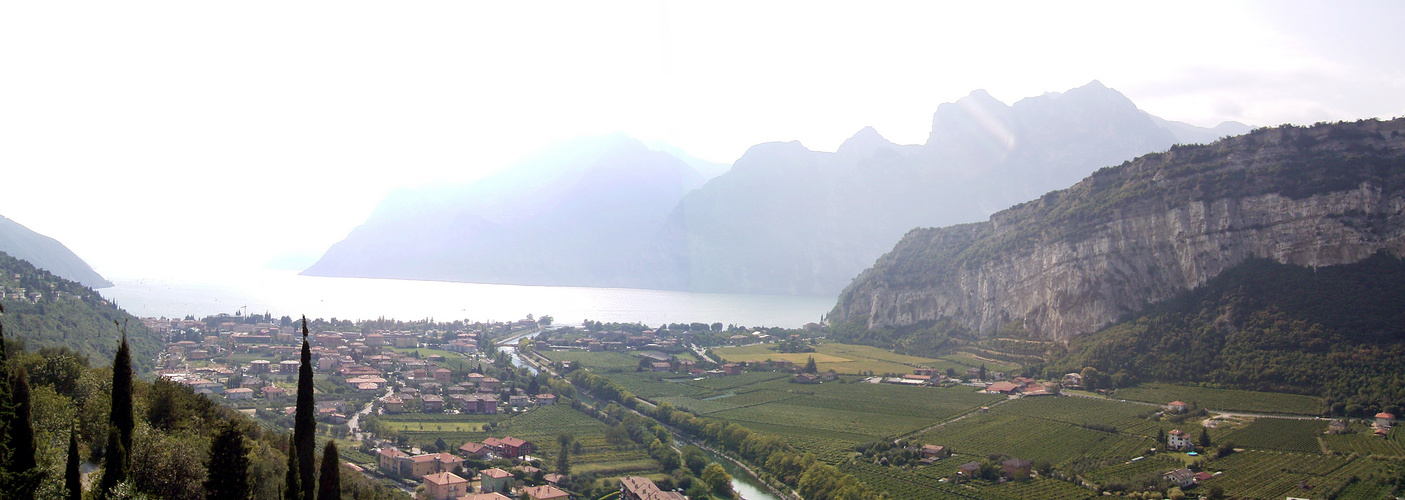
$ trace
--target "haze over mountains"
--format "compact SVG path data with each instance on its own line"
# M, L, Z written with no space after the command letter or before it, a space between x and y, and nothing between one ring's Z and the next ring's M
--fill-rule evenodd
M80 283L85 286L93 288L110 287L114 285L102 277L85 262L59 241L35 232L13 220L0 215L0 251L16 258L30 262L36 267L47 270L57 276Z
M728 170L710 180L689 162L618 135L573 143L489 178L463 187L432 187L400 192L387 198L369 220L333 247L303 274L526 284L669 289L705 292L834 295L913 228L978 221L1003 208L1073 184L1095 170L1179 143L1200 142L1247 131L1249 127L1231 122L1212 129L1158 119L1142 111L1123 95L1094 81L1084 87L1003 104L981 90L937 109L926 145L894 145L870 127L862 129L833 152L811 151L797 142L757 144Z

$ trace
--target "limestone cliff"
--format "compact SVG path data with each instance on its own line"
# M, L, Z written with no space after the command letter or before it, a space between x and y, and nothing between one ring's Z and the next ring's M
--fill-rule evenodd
M1012 322L1040 336L1061 339L1095 331L1125 315L1199 285L1254 255L1284 263L1317 267L1357 262L1381 251L1405 256L1405 119L1264 129L1209 145L1177 147L1099 171L1075 185L997 213L985 222L912 231L845 289L830 316L831 322L866 321L869 328L909 326L948 317L984 335Z

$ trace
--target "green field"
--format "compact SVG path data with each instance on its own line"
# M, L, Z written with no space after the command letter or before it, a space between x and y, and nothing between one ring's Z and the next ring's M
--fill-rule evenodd
M538 353L554 362L569 361L577 365L602 373L608 372L612 370L624 370L633 371L639 366L640 358L625 353L610 351L595 352L579 351L538 351Z
M384 423L389 427L401 431L423 431L461 433L470 432L481 432L486 424L486 422L455 422L433 421L388 421Z
M1325 435L1320 438L1330 450L1346 454L1355 453L1363 456L1370 455L1400 459L1405 459L1405 426L1398 425L1393 428L1385 439L1375 436L1368 426L1353 423L1350 428L1351 433L1342 435Z
M1118 389L1113 397L1123 399L1163 404L1176 400L1196 404L1204 408L1215 410L1296 415L1319 415L1325 407L1321 398L1299 395L1164 384L1143 384L1136 387Z
M1354 477L1365 477L1380 472L1384 467L1384 462L1365 458L1250 451L1243 451L1221 459L1208 462L1205 467L1207 471L1223 473L1207 481L1205 485L1220 485L1229 496L1247 498L1281 498L1295 496L1310 496L1299 488L1299 484L1307 485L1314 492L1331 490L1345 485Z
M1265 418L1260 418L1242 429L1230 433L1224 438L1239 447L1267 450L1289 451L1312 454L1322 452L1322 446L1318 439L1324 433L1328 422L1315 420L1300 420Z
M785 373L757 372L725 377L691 378L669 373L634 372L639 359L624 353L543 353L615 372L597 371L645 400L740 424L834 465L893 499L1087 499L1104 496L1098 491L1058 479L1038 478L1000 483L976 479L960 484L947 481L960 463L1004 456L1050 463L1055 476L1073 472L1092 485L1125 486L1195 462L1216 475L1207 483L1221 486L1231 498L1319 497L1334 493L1340 499L1374 498L1387 491L1376 479L1402 466L1398 461L1405 456L1405 431L1398 429L1386 440L1374 436L1360 423L1351 424L1352 433L1339 436L1323 435L1327 421L1243 416L1219 416L1211 426L1202 415L1176 420L1162 413L1162 404L1177 399L1215 410L1316 416L1323 401L1307 396L1157 384L1119 390L1110 398L1092 396L1010 398L982 393L970 386L939 388L867 383L857 376L820 384L797 384ZM820 369L852 373L869 371L910 373L914 365L958 369L985 364L988 370L1012 371L1016 367L966 352L946 355L939 359L905 356L865 346L822 344L816 354L778 354L761 345L716 349L718 355L733 361L790 359L798 363L813 355ZM901 438L948 447L955 455L931 465L883 466L860 459L856 446ZM1175 453L1149 454L1158 434L1177 428L1197 437L1204 428L1214 444L1232 442L1243 451L1219 459ZM598 447L582 471L648 473L658 470L640 450ZM497 435L532 423L516 416L492 432ZM1187 491L1194 497L1207 491L1204 486Z

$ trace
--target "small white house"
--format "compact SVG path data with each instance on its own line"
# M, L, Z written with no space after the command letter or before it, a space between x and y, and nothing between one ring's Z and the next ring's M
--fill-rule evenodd
M1191 446L1191 440L1189 434L1183 431L1176 429L1167 434L1167 442L1168 448L1175 450L1180 450L1189 449Z

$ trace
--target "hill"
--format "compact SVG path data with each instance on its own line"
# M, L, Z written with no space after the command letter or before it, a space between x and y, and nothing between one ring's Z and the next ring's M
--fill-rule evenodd
M48 270L58 276L81 283L86 286L94 288L106 288L114 285L97 273L85 262L64 245L52 238L39 234L8 218L0 216L0 251L29 262L39 268Z
M0 317L7 339L21 341L30 349L67 348L99 363L110 362L116 352L122 331L113 321L126 325L135 370L140 374L150 373L156 353L164 349L163 341L145 327L141 321L118 307L87 286L58 276L0 251L0 288L3 292L4 315Z
M847 287L828 319L869 329L907 328L946 320L986 336L1002 329L1022 330L1042 338L1065 339L1096 331L1125 316L1183 293L1256 256L1277 262L1315 268L1354 263L1382 251L1398 256L1405 253L1405 119L1263 129L1208 145L1182 146L1101 170L1068 189L1057 191L998 213L985 222L914 230Z

